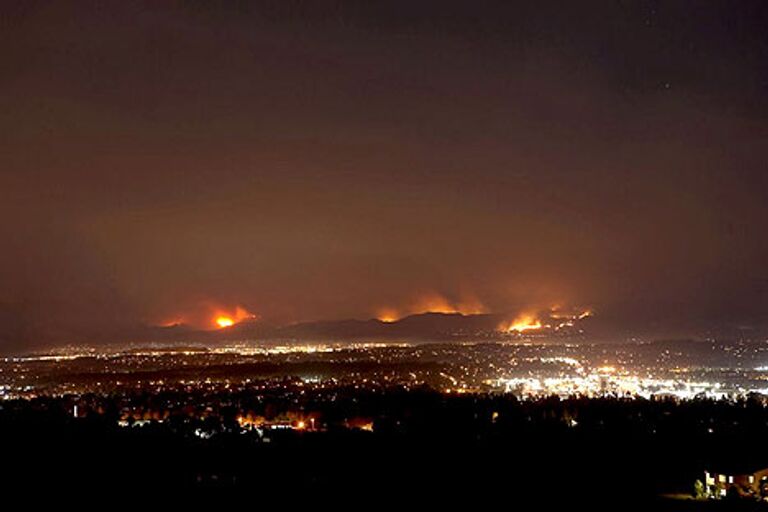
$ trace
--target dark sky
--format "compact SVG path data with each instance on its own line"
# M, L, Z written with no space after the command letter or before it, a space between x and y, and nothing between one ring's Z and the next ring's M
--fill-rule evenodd
M214 309L242 307L270 322L373 316L386 307L402 314L430 308L428 302L463 311L513 312L554 305L594 308L597 318L626 332L697 333L714 325L750 327L768 324L768 3L760 1L599 2L425 1L128 2L4 0L0 6L0 341L2 350L116 337L137 325L180 321L207 327Z

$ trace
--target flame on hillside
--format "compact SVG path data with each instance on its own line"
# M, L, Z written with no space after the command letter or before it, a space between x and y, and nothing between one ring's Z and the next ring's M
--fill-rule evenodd
M254 320L258 317L241 306L237 306L234 310L217 309L212 316L212 324L218 328L226 328L231 327L245 320Z
M573 327L580 321L592 316L593 312L590 310L581 310L564 311L557 307L552 307L549 312L544 314L532 312L526 312L518 314L513 320L503 322L498 326L498 330L502 332L513 333L522 333L550 329L556 331Z

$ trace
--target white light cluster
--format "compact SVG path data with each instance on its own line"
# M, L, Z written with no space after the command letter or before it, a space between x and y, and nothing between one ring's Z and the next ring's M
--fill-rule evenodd
M669 395L684 399L688 399L700 395L711 397L719 397L725 394L720 383L697 382L669 379L647 378L630 375L610 375L601 372L584 375L573 375L544 378L531 377L499 379L497 385L504 388L506 392L517 394L521 396L533 396L550 395L567 396L576 395L597 396L612 394L640 396L648 398L652 395Z

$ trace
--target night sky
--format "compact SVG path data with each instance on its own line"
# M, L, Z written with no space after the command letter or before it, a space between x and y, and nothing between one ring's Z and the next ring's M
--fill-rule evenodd
M618 335L701 336L718 327L749 329L768 326L768 5L762 1L613 1L607 2L418 1L133 2L4 0L0 6L0 352L53 344L117 339L137 326L180 322L209 329L213 312L240 307L271 323L344 318L370 318L390 309L399 316L431 309L503 313L553 307L593 309L597 320Z

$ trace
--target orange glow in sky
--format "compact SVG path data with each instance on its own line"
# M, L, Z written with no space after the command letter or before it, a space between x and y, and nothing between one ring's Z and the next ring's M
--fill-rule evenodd
M418 296L418 297L407 305L397 308L388 307L379 309L376 313L376 318L383 322L394 322L408 315L428 313L440 313L447 314L460 313L465 315L485 313L487 310L481 302L473 297L465 297L457 301L452 301L440 294L435 292L428 292Z
M397 321L400 317L400 316L397 310L386 308L388 309L382 309L378 311L376 316L378 320L382 322L389 323Z
M419 298L414 305L413 309L414 313L424 313L428 312L449 314L458 312L457 308L449 302L446 298L439 294L434 293L430 293Z

